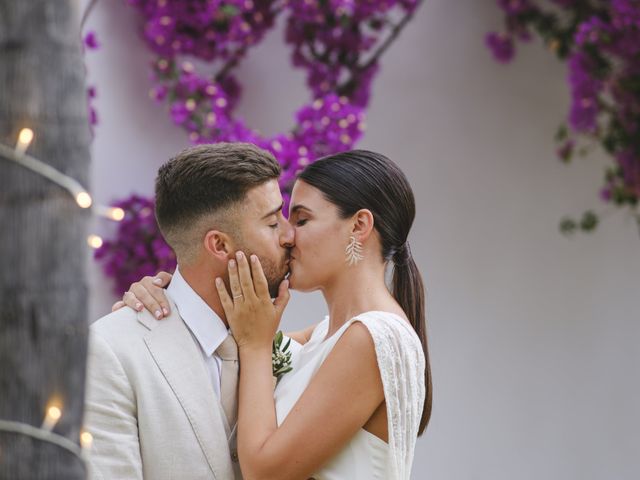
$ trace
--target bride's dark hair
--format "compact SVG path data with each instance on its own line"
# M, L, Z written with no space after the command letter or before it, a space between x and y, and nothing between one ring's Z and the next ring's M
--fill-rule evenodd
M415 203L414 196L406 176L396 165L383 155L365 150L353 150L322 158L307 166L298 178L321 191L327 200L337 206L342 218L348 218L361 209L367 209L372 212L374 219L374 227L379 234L382 245L382 256L385 261L393 261L392 293L405 312L421 342L426 361L425 376L426 395L419 430L419 435L423 433L429 421L432 405L432 383L427 341L425 315L425 296L422 278L417 266L411 255L407 240L415 215Z

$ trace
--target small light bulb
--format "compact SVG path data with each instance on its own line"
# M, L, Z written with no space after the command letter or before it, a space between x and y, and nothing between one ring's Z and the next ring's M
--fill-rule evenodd
M54 405L47 408L47 412L45 417L41 428L48 431L52 431L55 426L60 418L62 414L60 407Z
M19 134L17 143L15 148L16 152L21 155L25 153L32 141L34 137L34 132L29 128L23 128Z
M110 218L116 221L121 221L125 218L125 213L123 209L118 207L113 207L115 208L111 208L109 214Z
M99 248L103 245L103 241L102 238L97 235L93 234L92 234L88 236L87 241L88 245L93 248L95 249Z
M24 128L20 131L19 136L19 142L29 145L33 139L34 135L34 131L28 128Z
M59 407L53 406L48 409L47 415L51 417L52 419L56 421L60 419L61 415L61 411Z
M87 450L91 448L93 442L93 438L92 434L87 431L83 431L80 436L80 440L81 446L83 449Z
M82 208L88 208L90 207L92 203L92 199L90 195L86 192L84 191L80 191L76 196L76 201L78 205Z

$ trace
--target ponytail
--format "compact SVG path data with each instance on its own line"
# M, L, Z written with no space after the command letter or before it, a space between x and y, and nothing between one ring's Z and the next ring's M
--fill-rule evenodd
M408 244L403 244L393 256L394 267L392 281L392 294L403 309L421 342L425 359L425 401L418 431L418 436L423 433L430 419L432 407L432 382L426 331L424 287L422 277L409 249Z

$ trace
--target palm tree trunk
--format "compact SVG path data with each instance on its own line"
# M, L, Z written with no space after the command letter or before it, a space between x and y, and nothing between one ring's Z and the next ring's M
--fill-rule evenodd
M57 185L5 158L0 157L0 419L41 426L48 402L55 400L61 405L62 415L54 431L78 444L83 412L87 322L87 289L85 277L87 211L79 208L69 194ZM79 2L72 0L0 0L0 142L13 146L21 128L30 126L36 134L29 153L86 185L88 177L90 140L79 29ZM57 445L25 435L0 431L0 479L84 478L86 474L81 460Z

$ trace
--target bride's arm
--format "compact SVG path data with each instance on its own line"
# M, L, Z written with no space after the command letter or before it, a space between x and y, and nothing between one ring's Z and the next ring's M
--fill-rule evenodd
M384 400L382 383L377 365L373 341L366 327L357 321L347 329L279 428L276 423L275 409L271 384L268 380L271 370L270 351L240 350L240 357L243 367L240 382L238 440L239 455L244 479L294 479L307 478L338 453L365 424Z
M279 321L279 316L288 296L285 283L274 306L270 301L266 282L258 261L252 262L253 283L247 260L241 255L236 266L230 268L230 295L221 282L216 284L228 319L238 343L240 360L242 367L239 386L238 451L243 475L246 480L259 479L296 479L309 477L328 460L338 453L365 424L384 400L382 383L377 364L374 344L366 325L356 322L346 330L280 427L277 426L271 374L271 339Z

